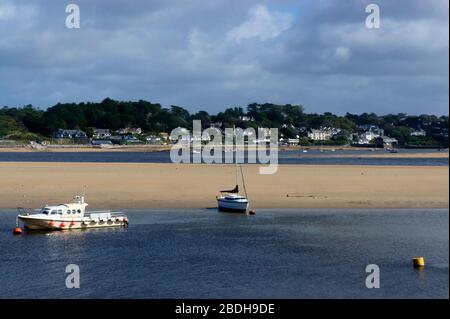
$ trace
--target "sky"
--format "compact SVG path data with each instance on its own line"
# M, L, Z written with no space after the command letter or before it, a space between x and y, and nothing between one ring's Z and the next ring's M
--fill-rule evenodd
M21 106L29 104L42 108L65 102L98 102L107 97L120 100L146 100L166 106L177 105L192 111L205 110L214 114L228 107L245 106L251 103L301 104L308 113L332 112L336 114L374 112L378 114L399 113L448 115L449 93L449 0L344 0L277 0L273 1L227 0L151 0L147 1L59 0L0 0L0 106ZM80 10L80 28L67 29L65 8L68 3L77 4ZM367 28L366 5L376 3L380 10L380 28Z

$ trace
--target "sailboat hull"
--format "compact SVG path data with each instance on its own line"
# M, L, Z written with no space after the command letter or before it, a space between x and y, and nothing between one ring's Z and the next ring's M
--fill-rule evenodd
M217 199L218 203L218 207L219 211L225 212L240 213L245 213L248 209L249 204L247 199L243 198L244 199L231 199L224 197L222 197Z

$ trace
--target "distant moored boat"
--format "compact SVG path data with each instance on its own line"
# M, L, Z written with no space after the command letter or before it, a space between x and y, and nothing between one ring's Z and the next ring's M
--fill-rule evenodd
M219 211L226 212L245 213L248 211L249 203L246 190L245 181L241 165L239 165L240 173L242 180L245 195L239 195L238 170L237 158L236 156L235 161L236 185L234 189L230 190L224 190L220 192L225 195L217 196L218 207ZM235 145L233 150L235 153Z
M248 200L246 196L239 195L239 188L237 184L234 190L226 191L221 191L221 193L227 193L226 195L222 195L217 198L219 211L228 212L246 213L248 209L249 204Z

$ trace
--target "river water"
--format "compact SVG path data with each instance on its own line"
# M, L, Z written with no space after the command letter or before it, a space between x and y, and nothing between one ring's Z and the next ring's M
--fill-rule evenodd
M400 153L404 154L413 153L422 155L418 157L387 157L383 157L387 152L384 150L371 151L367 150L341 150L331 151L309 150L306 154L299 150L294 150L290 151L280 151L278 154L278 160L279 164L329 165L391 165L424 166L449 166L449 158L431 157L437 151L433 150L401 150ZM95 162L118 163L171 163L170 151L152 152L106 152L0 152L0 162ZM225 155L222 155L223 161L225 161ZM248 161L245 157L242 161ZM425 156L430 153L430 157Z
M0 211L0 298L449 298L449 209L381 210L324 210L260 210L253 216L218 213L215 209L193 210L152 210L129 211L130 228L52 232L27 232L15 237L10 233L15 223L15 211ZM68 275L65 271L68 264L77 264L80 270L80 289L67 289L65 282ZM365 270L368 264L377 264L380 270L380 288L368 289L365 284L367 274ZM416 256L424 256L427 266L421 271L412 268L412 258Z

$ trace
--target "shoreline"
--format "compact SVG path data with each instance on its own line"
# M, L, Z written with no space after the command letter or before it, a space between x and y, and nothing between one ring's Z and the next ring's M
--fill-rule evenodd
M449 154L448 150L442 151L432 150L428 150L420 152L420 149L403 149L408 151L403 153L401 148L398 153L390 153L383 149L376 149L372 151L364 148L353 148L311 147L306 148L296 147L279 147L278 151L289 152L300 151L304 149L311 151L316 151L316 153L300 153L299 156L307 158L404 158L408 158L412 159L417 158L424 159L449 158ZM21 147L4 147L0 146L0 153L88 153L143 153L166 152L170 151L171 146L165 145L129 146L119 146L110 148L88 147L72 146L50 147L43 149L36 149L28 145ZM334 152L335 150L342 151L337 153ZM243 151L248 152L247 147ZM351 154L346 152L352 152Z
M136 163L84 163L0 162L0 209L13 209L19 206L31 208L38 208L48 204L55 204L69 201L73 196L86 190L86 200L91 207L106 209L211 208L216 207L216 197L221 189L227 189L235 185L234 164L182 164ZM337 209L366 208L397 208L401 209L416 208L449 208L449 166L371 166L349 165L280 165L276 174L270 175L262 175L258 174L259 164L242 165L246 181L248 194L252 209L333 208Z
M61 152L81 152L79 153L88 152L155 152L166 151L170 150L171 146L165 145L146 145L126 146L100 147L91 146L69 145L55 145L47 147L41 149L37 148L34 148L29 145L24 145L22 146L0 146L0 153L17 152L30 153L39 152L43 153L48 152L56 153Z

